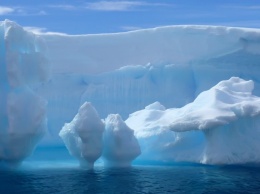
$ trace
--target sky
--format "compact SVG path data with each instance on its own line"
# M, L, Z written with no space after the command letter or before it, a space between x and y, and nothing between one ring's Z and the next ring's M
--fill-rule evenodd
M256 28L260 28L260 0L100 0L17 0L0 0L0 21L8 19L16 22L22 26L37 33L47 33L86 34L109 33L120 32L163 26L176 25L205 25L230 26Z

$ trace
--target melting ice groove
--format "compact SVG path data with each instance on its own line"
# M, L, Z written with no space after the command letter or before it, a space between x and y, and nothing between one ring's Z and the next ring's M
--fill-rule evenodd
M141 164L188 162L207 164L259 164L260 160L260 86L259 82L260 62L260 30L228 27L202 26L170 26L124 33L87 35L36 35L25 30L14 22L6 20L0 23L0 163L9 166L17 166L33 153L36 145L43 148L63 146L65 144L70 154L77 159L82 167L92 168L96 160L102 158L107 166L129 166L133 160Z

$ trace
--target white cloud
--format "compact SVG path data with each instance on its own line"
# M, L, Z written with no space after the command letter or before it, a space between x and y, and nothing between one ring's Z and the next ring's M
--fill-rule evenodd
M64 4L52 5L48 5L48 7L53 8L65 10L70 11L75 10L73 11L88 9L88 10L105 11L128 11L138 7L157 6L172 6L172 4L159 3L153 2L139 1L118 1L120 0L109 1L103 0L105 1L99 1L88 3L83 4L85 5L78 5Z
M249 6L245 8L250 9L252 9L256 10L260 9L260 6Z
M46 28L34 27L29 26L27 27L22 27L26 30L32 32L36 34L41 34L45 32L46 32Z
M33 32L31 33L42 35L40 34L55 35L67 35L66 33L56 32L47 31L47 29L45 28L36 27L30 26L26 26L28 27L23 27L26 31Z
M79 7L72 5L66 4L63 4L59 5L49 5L48 7L52 8L56 8L66 10L77 10Z
M9 7L0 6L0 15L4 15L9 14L15 11L13 8Z
M0 15L9 15L22 16L26 16L43 15L47 15L46 11L30 7L20 7L22 6L10 7L0 6Z
M143 29L141 27L133 26L122 26L121 29L125 31L133 31Z
M25 7L17 7L15 10L15 12L13 14L21 16L35 16L39 15L43 16L44 15L48 15L46 11L42 10L32 9L28 7L27 8Z
M260 20L246 20L242 21L236 21L228 22L216 23L216 25L229 26L239 27L254 28L260 28Z
M142 1L97 1L99 2L87 3L85 8L88 9L92 10L105 11L127 11L137 7L146 6L173 6L170 4L158 3L152 2L154 3L150 3Z
M93 10L108 11L124 11L128 10L137 6L140 6L144 4L141 2L135 1L137 2L127 1L98 1L100 2L88 3L87 2L86 8L89 9Z
M48 15L46 11L42 10L38 12L37 15Z
M245 6L233 5L230 5L226 6L221 6L225 8L240 9L255 10L260 10L260 5Z

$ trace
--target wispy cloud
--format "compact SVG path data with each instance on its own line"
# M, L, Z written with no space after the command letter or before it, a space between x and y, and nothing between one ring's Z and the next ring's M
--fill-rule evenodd
M260 10L260 5L258 6L252 6L244 7L247 9L256 10Z
M78 7L74 5L65 4L62 4L58 5L49 5L48 7L52 8L56 8L66 10L76 10L80 8L81 7Z
M31 33L42 35L40 34L55 35L67 35L66 33L56 32L48 31L48 29L46 28L35 27L31 26L26 26L28 27L23 27L26 31L33 32Z
M34 27L29 26L25 27L22 27L26 30L32 32L36 34L40 34L45 33L47 29L46 28Z
M0 6L0 15L9 15L24 16L41 15L47 15L47 12L43 10L38 9L29 7L17 7L19 6L14 7L10 7Z
M232 5L225 5L227 6L223 6L221 7L228 8L238 9L253 10L260 10L260 5L256 5L246 6Z
M134 1L100 1L98 2L88 3L86 4L86 8L91 10L108 11L126 11L135 7L142 6L145 4L142 2L136 1L132 2Z
M41 10L37 12L37 15L48 15L46 11L42 10Z
M117 0L113 1L109 1L103 0L105 1L99 1L88 3L82 4L82 5L62 4L52 5L48 5L48 7L53 8L65 10L70 11L86 10L105 11L127 11L132 10L136 8L152 6L172 6L172 4L160 3L155 2L137 1L121 1Z
M225 22L220 22L214 23L214 25L229 26L239 27L254 28L260 28L260 20L246 20L242 21L238 20L239 21Z
M16 10L10 7L8 7L0 6L0 15L6 15L11 13L15 11Z
M24 16L37 16L48 15L46 11L42 10L32 9L28 7L18 7L14 9L16 10L11 14L15 15Z
M141 27L133 26L123 26L120 28L124 31L133 31L143 29Z

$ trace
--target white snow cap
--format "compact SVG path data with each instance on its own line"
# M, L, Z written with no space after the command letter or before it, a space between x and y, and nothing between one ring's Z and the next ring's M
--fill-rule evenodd
M187 105L180 109L172 110L172 121L170 121L168 126L170 130L177 131L202 130L213 128L233 122L243 117L250 117L255 116L260 114L260 98L252 95L252 91L254 87L254 84L252 80L246 81L237 77L233 77L228 80L222 81L213 87L209 90L201 93L193 102Z

